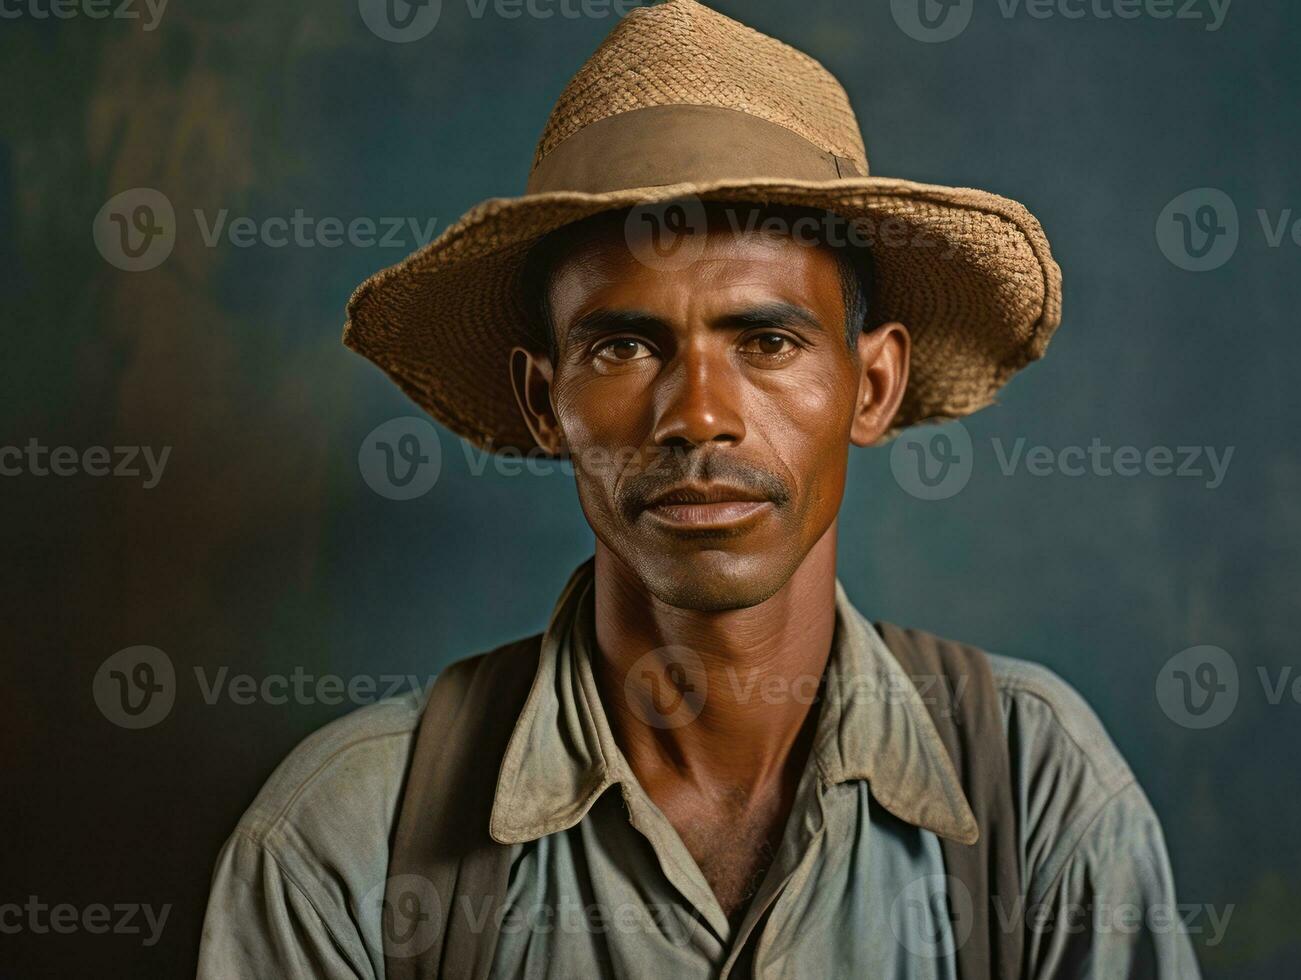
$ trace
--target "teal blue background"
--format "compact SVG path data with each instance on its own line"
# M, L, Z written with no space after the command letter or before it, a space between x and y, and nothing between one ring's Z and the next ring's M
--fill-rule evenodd
M254 216L415 217L444 228L480 199L522 191L535 140L561 87L612 26L611 18L476 18L449 0L432 35L408 46L383 42L365 28L354 0L173 0L154 32L120 20L0 20L0 294L3 304L3 444L173 446L161 484L146 492L135 479L1 477L5 646L0 687L5 807L0 901L173 904L161 943L143 949L137 936L26 934L0 939L0 976L190 976L210 871L219 845L279 758L346 706L205 703L193 668L253 674L426 675L451 660L540 628L564 577L592 546L567 476L474 476L456 440L442 430L443 475L427 496L401 503L374 494L358 474L357 447L372 428L413 408L374 368L338 344L345 300L358 280L403 257L401 248L204 248L190 212ZM947 44L920 44L899 30L886 3L719 1L716 7L814 54L843 80L861 117L874 173L992 190L1025 201L1044 223L1066 277L1065 319L1046 359L1013 381L998 405L968 420L975 450L971 483L947 501L915 500L892 479L888 451L856 451L841 526L841 578L863 612L1043 662L1073 682L1104 720L1162 816L1183 902L1234 908L1223 943L1198 949L1208 977L1292 977L1301 948L1301 805L1297 761L1301 708L1289 695L1271 705L1257 673L1301 672L1298 340L1299 246L1268 247L1256 210L1300 212L1301 7L1279 2L1235 2L1219 32L1194 21L1005 18L994 0L978 0L970 28ZM1226 480L1214 491L1193 479L1003 475L990 442L1087 446L1095 437L1110 445L1234 447ZM107 198L139 185L165 192L182 220L174 254L151 272L119 272L95 251L90 224ZM1202 185L1226 190L1242 214L1242 244L1224 267L1198 275L1175 268L1156 245L1156 219L1171 198ZM113 652L138 643L162 648L177 667L180 694L164 722L134 733L108 724L91 695L96 668ZM1173 653L1203 643L1232 653L1243 684L1237 711L1219 727L1197 732L1172 723L1155 700L1157 672Z

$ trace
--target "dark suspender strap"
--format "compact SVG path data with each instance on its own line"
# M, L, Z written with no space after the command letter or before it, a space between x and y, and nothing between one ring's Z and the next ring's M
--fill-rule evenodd
M488 831L497 778L508 742L536 674L541 635L447 667L437 678L421 716L391 848L382 919L385 964L387 980L485 980L492 963L500 927L500 907L507 889L511 848L492 841Z
M987 656L979 649L915 630L906 630L885 622L876 626L892 653L918 686L940 736L952 760L980 830L980 839L972 846L940 838L947 874L962 883L972 896L972 919L969 937L955 951L959 980L1017 980L1021 975L1023 945L1020 858L1011 770L1000 701ZM922 686L922 680L943 681Z

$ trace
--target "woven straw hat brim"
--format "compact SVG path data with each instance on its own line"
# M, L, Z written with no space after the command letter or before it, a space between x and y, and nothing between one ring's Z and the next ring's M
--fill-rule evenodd
M1038 221L1019 203L987 192L876 176L821 182L753 179L632 189L598 194L559 192L486 200L418 252L362 282L349 301L343 343L381 367L414 401L459 436L489 451L537 450L518 410L509 375L509 352L515 345L535 346L535 329L519 295L520 274L528 249L547 232L599 212L694 197L700 200L817 207L876 230L871 246L877 272L871 299L872 325L896 320L908 327L914 341L908 388L888 438L909 425L961 417L990 404L999 388L1019 369L1042 356L1061 315L1061 275Z

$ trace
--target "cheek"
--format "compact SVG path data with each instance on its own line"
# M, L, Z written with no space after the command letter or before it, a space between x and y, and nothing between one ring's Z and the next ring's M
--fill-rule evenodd
M579 377L559 377L553 391L553 402L559 423L571 452L601 446L612 453L620 448L639 445L638 433L646 427L643 421L646 380L629 372L619 376L586 375Z
M599 536L616 524L614 498L620 475L634 460L641 444L638 399L627 375L616 378L590 375L581 377L559 377L553 391L553 404L573 467L580 504L590 524Z
M798 459L847 453L857 389L844 378L829 372L809 372L800 376L783 377L756 389L754 415L763 418L763 427L774 444L786 446Z
M841 428L841 421L848 415L850 400L843 384L838 379L816 376L804 379L794 386L787 399L791 407L792 416L803 420L804 424L814 429Z

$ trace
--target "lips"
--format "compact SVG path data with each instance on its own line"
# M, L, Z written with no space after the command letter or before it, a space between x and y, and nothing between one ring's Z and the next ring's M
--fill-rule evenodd
M660 523L685 530L730 530L739 528L771 510L774 505L770 499L752 490L731 485L714 483L710 484L686 484L666 489L654 495L645 508L645 512Z

